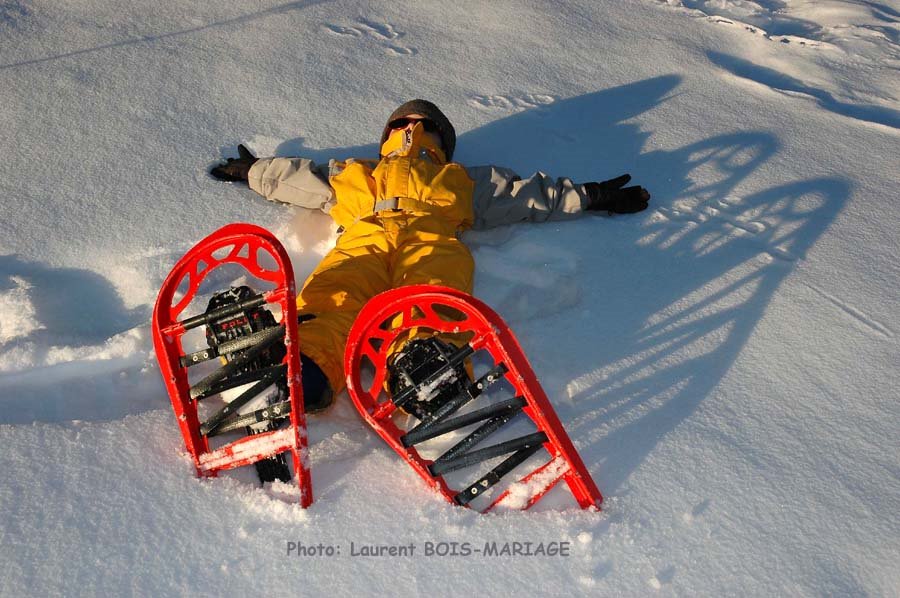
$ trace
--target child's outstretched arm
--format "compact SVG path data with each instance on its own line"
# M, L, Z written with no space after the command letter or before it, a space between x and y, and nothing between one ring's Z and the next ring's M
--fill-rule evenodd
M506 224L566 220L580 217L587 211L605 211L615 213L632 213L646 209L651 195L641 186L623 187L631 179L629 174L608 181L579 184L566 177L554 178L539 172L524 180L511 170L495 166L466 168L475 183L473 198L474 218L473 228L484 229Z
M249 171L248 179L249 187L267 199L310 209L319 209L327 213L334 204L333 190L328 182L326 166L324 173L312 160L301 158L268 158L257 161Z
M327 167L325 172L310 160L302 158L257 158L242 144L238 146L239 158L230 158L210 170L211 176L220 180L247 183L249 187L267 199L306 208L317 209L328 212L333 204L333 194L327 178Z

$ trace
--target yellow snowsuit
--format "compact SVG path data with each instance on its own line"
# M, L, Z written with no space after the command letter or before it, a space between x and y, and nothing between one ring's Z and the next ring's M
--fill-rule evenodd
M416 284L439 284L472 293L474 262L468 249L457 236L469 227L484 228L512 223L570 219L581 216L587 199L582 185L577 185L567 178L554 179L540 172L524 180L510 170L493 166L466 168L456 163L448 163L441 148L426 134L421 123L411 129L394 131L382 146L380 161L361 160L331 161L326 177L311 161L300 158L262 158L250 170L248 181L251 188L270 200L326 211L343 230L336 245L308 278L297 299L299 311L317 316L301 325L301 350L325 372L335 393L344 388L343 356L348 332L362 306L376 294L400 286Z
M473 182L461 165L445 162L443 152L435 147L419 123L413 129L394 132L382 147L383 159L378 162L358 161L334 165L329 180L336 202L329 215L344 229L336 244L307 280L297 299L298 311L317 315L301 327L302 350L322 368L336 393L344 387L342 359L349 330L362 306L376 294L396 287L414 284L439 284L472 293L474 262L468 249L456 236L473 222L472 206Z

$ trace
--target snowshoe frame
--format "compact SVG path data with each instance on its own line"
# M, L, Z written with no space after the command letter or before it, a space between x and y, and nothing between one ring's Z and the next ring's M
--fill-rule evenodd
M287 451L291 453L300 494L300 505L307 508L313 500L308 460L306 419L303 407L296 304L296 289L290 260L283 246L269 231L251 224L236 223L225 226L203 239L182 257L172 269L161 288L153 313L152 325L154 345L161 372L187 449L193 460L198 476L213 477L220 471L253 464L260 460ZM264 292L245 303L225 308L235 313L240 309L267 304L278 304L282 310L279 326L261 331L256 345L245 352L250 357L274 342L283 342L287 352L279 368L285 370L291 404L277 407L290 409L290 426L249 436L210 450L208 436L201 431L197 400L229 385L221 382L236 369L237 361L229 363L192 387L188 381L187 368L195 362L215 357L202 351L186 355L181 338L187 331L227 314L213 313L184 318L182 313L195 297L203 280L215 269L226 264L240 265L256 278L274 285L274 289ZM275 271L260 264L260 254L267 255L276 267ZM185 286L184 295L175 297Z
M565 481L581 509L600 508L602 496L565 431L514 335L499 315L484 303L458 290L430 285L413 285L388 291L375 297L364 306L350 332L345 354L346 381L349 394L362 417L427 483L452 503L465 506L542 448L550 454L550 460L533 470L497 496L482 512L487 512L502 504L509 503L524 510L533 506L561 481ZM422 330L449 335L470 332L474 335L446 367L453 367L475 351L486 350L495 362L495 368L471 385L470 397L463 393L456 402L460 405L448 405L436 418L409 431L400 428L392 417L409 397L403 396L388 397L386 384L389 358L397 343L414 331L420 335ZM423 458L413 445L423 440L477 421L487 421L441 457L433 461ZM516 398L454 418L449 417L455 409L476 397L486 384L503 377L514 389ZM518 412L526 413L539 432L474 451L473 446L501 427ZM462 490L451 489L442 474L510 453L506 460ZM507 500L514 487L528 492L527 500ZM366 366L373 370L371 379L364 382L361 373ZM456 313L451 319L441 313Z

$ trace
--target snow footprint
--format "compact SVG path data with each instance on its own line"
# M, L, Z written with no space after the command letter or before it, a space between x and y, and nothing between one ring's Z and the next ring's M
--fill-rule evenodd
M338 36L372 40L380 45L390 54L396 56L407 56L416 54L417 50L398 41L405 33L396 30L391 23L381 23L365 19L360 19L354 24L349 26L327 23L323 27L329 32Z
M790 16L788 12L762 6L757 3L699 0L656 0L660 3L667 4L694 17L701 18L713 24L737 28L770 41L786 44L794 43L808 47L834 47L822 40L823 33L822 28L814 23L803 19Z
M542 94L517 94L513 95L478 95L472 96L469 100L469 104L479 109L489 111L497 110L508 111L520 111L549 105L557 101L554 96Z

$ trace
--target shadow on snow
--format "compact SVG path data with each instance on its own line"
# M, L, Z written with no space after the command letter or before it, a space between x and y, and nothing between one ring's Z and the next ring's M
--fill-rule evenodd
M510 167L525 175L537 169L581 181L605 179L629 171L654 194L650 212L634 216L594 217L553 225L560 233L559 244L548 245L546 233L533 242L529 227L514 227L467 234L478 264L476 292L513 324L567 427L604 492L616 493L663 437L689 416L717 387L741 351L780 285L833 221L851 195L850 183L836 178L819 178L782 184L743 195L740 186L779 151L777 135L762 130L721 134L672 150L645 150L652 133L631 120L671 98L681 79L676 76L662 76L525 110L460 135L455 159L469 165L489 163ZM309 151L299 137L281 144L277 155L303 155L321 163L333 158L376 156L376 144ZM545 347L540 338L565 339L568 346Z
M548 243L547 228L511 227L469 234L478 266L476 292L512 323L572 437L605 494L620 493L629 476L662 439L711 395L732 366L780 285L840 212L851 191L848 181L824 177L787 183L742 195L739 187L779 151L776 135L753 130L719 135L675 149L645 151L652 133L631 120L671 98L681 80L675 76L662 76L565 100L505 117L460 135L456 159L465 164L497 163L525 174L538 169L582 181L609 178L627 171L654 193L650 211L632 216L590 216L573 222L552 224L559 243ZM43 281L52 294L63 280L82 290L97 286L93 307L81 306L94 327L71 322L63 297L39 308L45 321L54 320L64 334L96 340L135 324L106 281L88 280L82 275L54 272L7 257L0 272L7 280L16 271ZM301 155L323 163L330 158L376 157L377 144L310 151L300 138L284 141L276 155ZM50 407L30 411L33 419L112 418L92 403L82 414ZM164 396L143 407L133 404L127 412L159 407ZM543 346L541 337L560 339L559 346ZM110 321L96 323L98 315L111 313ZM58 402L72 399L61 389Z

